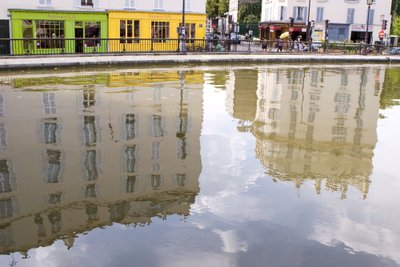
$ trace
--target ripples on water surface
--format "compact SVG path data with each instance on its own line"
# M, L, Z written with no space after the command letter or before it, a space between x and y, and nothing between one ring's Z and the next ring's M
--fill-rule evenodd
M210 67L146 70L116 70L112 71L3 75L0 80L0 266L269 266L273 267L348 266L400 266L400 216L398 160L400 155L399 127L400 123L400 67L370 66L245 66L236 68Z

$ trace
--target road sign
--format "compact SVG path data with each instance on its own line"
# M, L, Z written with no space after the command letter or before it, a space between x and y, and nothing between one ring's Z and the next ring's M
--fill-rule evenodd
M385 31L381 30L378 35L379 35L379 38L382 39L383 39L385 35Z

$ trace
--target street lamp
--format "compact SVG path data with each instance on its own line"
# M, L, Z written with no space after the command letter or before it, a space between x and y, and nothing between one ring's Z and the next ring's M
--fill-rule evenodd
M367 14L366 28L365 37L365 44L367 48L368 42L368 38L369 40L368 36L369 20L370 12L370 8L373 2L373 0L367 0L368 9Z
M185 4L186 0L182 0L182 25L180 33L182 35L179 37L180 41L180 52L183 54L187 53L186 52L186 38L185 15Z

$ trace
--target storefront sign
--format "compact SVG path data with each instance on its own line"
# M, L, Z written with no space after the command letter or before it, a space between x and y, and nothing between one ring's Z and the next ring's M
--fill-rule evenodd
M351 26L351 30L354 31L366 31L366 24L352 24ZM369 25L368 27L368 31L373 31L373 25Z
M47 14L47 18L50 20L76 20L76 16L72 14Z

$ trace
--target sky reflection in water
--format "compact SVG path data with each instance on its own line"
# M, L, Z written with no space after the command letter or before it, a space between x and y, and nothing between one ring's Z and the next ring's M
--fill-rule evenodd
M177 70L121 70L92 73L53 73L44 78L34 73L0 78L0 252L0 265L29 266L364 266L400 266L400 229L397 223L400 206L397 200L400 184L395 168L399 155L398 126L400 122L399 96L400 68L378 66L298 66L246 66L235 68L208 67Z

